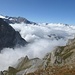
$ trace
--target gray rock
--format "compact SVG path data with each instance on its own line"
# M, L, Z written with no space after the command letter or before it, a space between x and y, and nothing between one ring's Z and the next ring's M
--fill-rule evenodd
M0 71L0 75L4 75L2 71Z
M17 45L22 46L24 46L27 42L23 39L19 33L20 32L15 31L9 24L2 19L0 17L0 50L4 48L9 48L7 47L13 48Z

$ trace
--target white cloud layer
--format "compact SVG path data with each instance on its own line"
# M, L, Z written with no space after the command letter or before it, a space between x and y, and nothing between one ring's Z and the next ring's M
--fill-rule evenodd
M67 41L69 38L73 38L75 33L75 26L66 26L62 24L52 24L44 25L46 24L32 25L27 25L23 23L21 24L16 24L12 25L14 24L11 25L15 30L20 32L21 36L28 42L30 43L24 47L18 48L13 48L15 49L9 48L7 48L3 49L0 55L0 70L8 69L7 68L7 67L12 65L15 64L18 59L27 55L30 57L28 58L32 58L37 57L41 58L47 53L53 50L55 48L53 47L65 45Z

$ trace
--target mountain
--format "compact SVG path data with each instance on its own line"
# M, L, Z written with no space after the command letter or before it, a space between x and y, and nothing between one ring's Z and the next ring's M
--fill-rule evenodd
M16 31L5 21L1 18L0 19L0 50L4 48L13 48L18 45L21 45L22 46L26 44L27 43L21 36L18 31Z
M34 22L32 22L26 19L27 18L19 17L13 17L0 15L0 18L3 18L7 23L12 24L19 23L23 23L21 22L28 24L37 24Z
M0 70L5 70L0 72L0 75L75 75L75 56L75 26L70 25L66 24L56 23L37 23L37 24L29 21L29 20L25 21L25 18L20 17L18 20L18 17L14 17L4 16L1 15L0 17L3 19L0 19L0 45L2 50L2 48L6 48L7 51L3 50L4 52L3 51L0 55ZM14 48L16 45L23 46L25 47L15 48ZM13 47L14 49L15 50L11 50ZM29 44L26 43L29 42ZM9 62L6 61L10 60L9 61ZM8 66L8 70L7 68ZM19 20L20 19L22 20Z
M70 39L67 44L66 46L60 46L56 47L53 51L47 54L47 55L42 59L46 61L46 66L44 71L44 67L43 69L38 69L38 71L36 71L33 73L27 74L30 75L34 74L33 75L37 74L38 75L42 74L49 75L75 75L75 65L74 67L75 63L75 37L74 39Z
M37 58L29 59L27 56L22 58L18 60L18 62L16 66L14 64L14 66L10 68L10 66L7 71L0 72L3 73L5 72L6 74L7 75L9 73L16 75L24 75L22 74L27 75L74 75L75 73L75 65L74 67L75 63L75 38L70 40L69 40L67 45L65 46L60 46L56 48L51 52L49 53L42 59ZM11 68L12 70L13 72L10 71Z

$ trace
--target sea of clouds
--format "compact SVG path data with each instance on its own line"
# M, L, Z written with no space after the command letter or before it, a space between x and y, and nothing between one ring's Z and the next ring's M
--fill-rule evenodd
M17 47L13 49L11 48L5 48L1 51L0 58L0 70L4 70L8 68L8 66L10 66L16 63L19 58L24 57L27 55L29 58L33 58L37 57L42 58L46 55L46 53L50 52L57 46L62 46L66 45L67 41L67 40L71 38L71 39L74 38L75 30L75 26L69 26L62 24L53 24L51 23L47 25L45 24L34 25L32 24L26 24L23 23L19 24L11 24L11 25L15 30L20 32L21 36L28 42L30 43L24 47L17 48ZM59 39L57 39L53 36L55 33L56 37L63 37Z

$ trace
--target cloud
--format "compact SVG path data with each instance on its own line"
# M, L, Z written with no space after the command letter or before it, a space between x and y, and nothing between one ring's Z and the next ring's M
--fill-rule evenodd
M73 35L75 31L75 30L71 31L73 29L69 28L68 29L67 31L66 27L63 26L62 27L57 25L59 27L54 26L56 27L48 25L30 25L32 24L27 25L23 23L21 24L16 24L12 25L14 24L11 25L15 30L20 32L21 36L27 41L30 43L24 47L17 48L17 47L13 49L11 48L6 48L1 51L0 58L0 70L4 70L8 68L8 66L14 65L17 61L18 59L27 55L30 57L28 58L33 58L37 57L42 58L46 55L45 54L53 50L55 46L59 46L66 45L67 39L72 37L70 37L70 34L73 38ZM52 37L47 36L52 34L55 34L57 36L62 36L65 38L61 38L57 40L56 39L54 36ZM64 29L62 28L64 27Z

